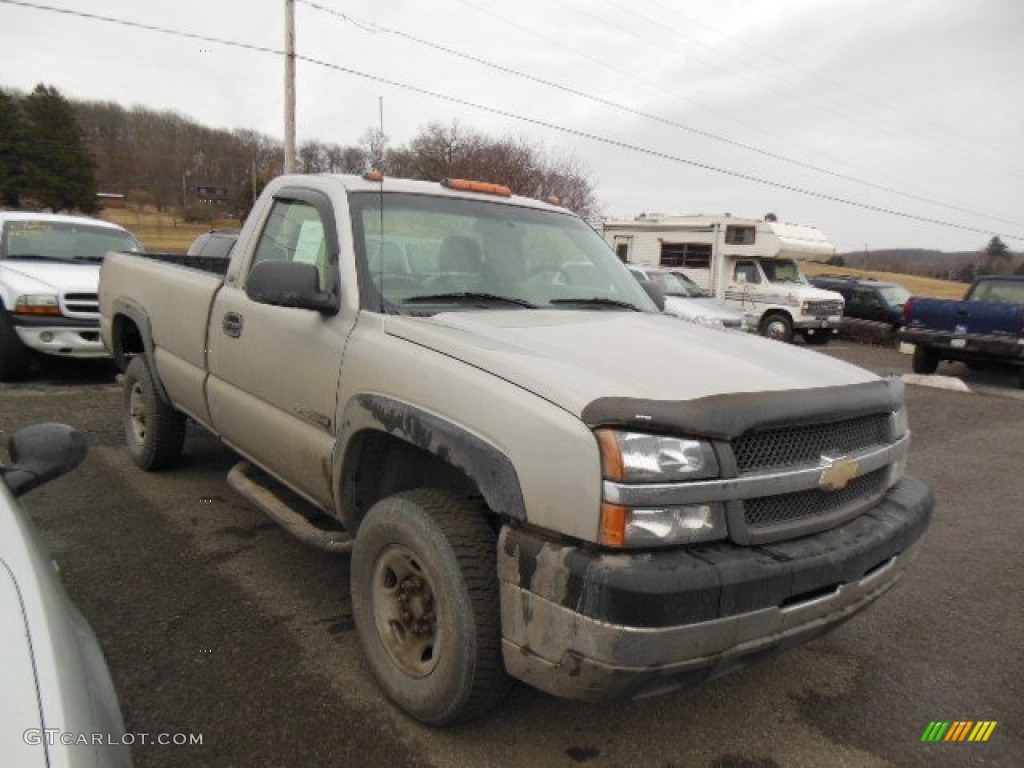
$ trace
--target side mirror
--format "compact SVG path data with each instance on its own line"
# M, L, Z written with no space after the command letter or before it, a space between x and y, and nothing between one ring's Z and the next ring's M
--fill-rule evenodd
M640 285L645 291L655 304L660 312L664 311L666 304L665 292L660 286L648 280L640 280Z
M326 314L336 314L340 307L339 297L332 292L319 290L319 271L315 265L301 262L283 261L262 261L255 264L250 271L246 284L246 293L249 298L259 303L312 310Z
M9 439L8 450L12 464L0 471L4 482L15 496L19 496L74 469L87 455L87 446L84 436L68 425L57 423L44 423L22 428Z

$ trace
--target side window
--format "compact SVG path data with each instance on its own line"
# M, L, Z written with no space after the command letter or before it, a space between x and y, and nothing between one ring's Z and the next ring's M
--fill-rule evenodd
M742 274L747 284L755 284L760 283L760 277L756 265L749 262L737 262L734 273L734 278L738 283Z
M314 265L318 268L320 290L328 289L328 274L327 251L323 220L315 207L306 202L294 200L276 200L256 247L253 263L272 260L301 262Z

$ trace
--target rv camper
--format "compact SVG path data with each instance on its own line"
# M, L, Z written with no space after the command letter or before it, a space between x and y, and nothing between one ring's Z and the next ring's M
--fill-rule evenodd
M835 255L835 247L818 228L779 223L770 216L763 220L734 217L730 215L671 215L643 214L632 220L607 220L602 223L604 236L621 260L626 263L658 265L682 272L718 298L744 313L750 326L766 336L787 341L798 331L809 344L824 344L837 332L843 311L842 295L813 287L800 270L797 260L825 261Z

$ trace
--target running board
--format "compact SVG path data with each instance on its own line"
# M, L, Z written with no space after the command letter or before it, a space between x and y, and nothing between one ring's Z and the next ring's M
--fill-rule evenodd
M347 531L327 526L339 524L333 519L323 514L272 478L246 461L241 461L228 472L227 481L232 487L300 541L325 551L338 554L351 554L354 539ZM325 525L318 525L317 521L322 521ZM297 510L304 509L304 514Z

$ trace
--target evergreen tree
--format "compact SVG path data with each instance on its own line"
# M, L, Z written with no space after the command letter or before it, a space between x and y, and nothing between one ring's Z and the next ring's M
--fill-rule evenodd
M1007 245L997 235L992 237L984 251L984 265L986 274L999 274L1008 272L1012 264L1012 255Z
M17 102L13 96L0 89L0 205L8 207L19 207L21 188L24 182L23 175L23 160L25 148L25 133L23 116Z
M25 153L23 198L31 198L40 204L55 211L78 209L84 212L92 212L98 209L96 197L96 164L70 103L54 88L40 84L22 103L26 121L27 140Z

